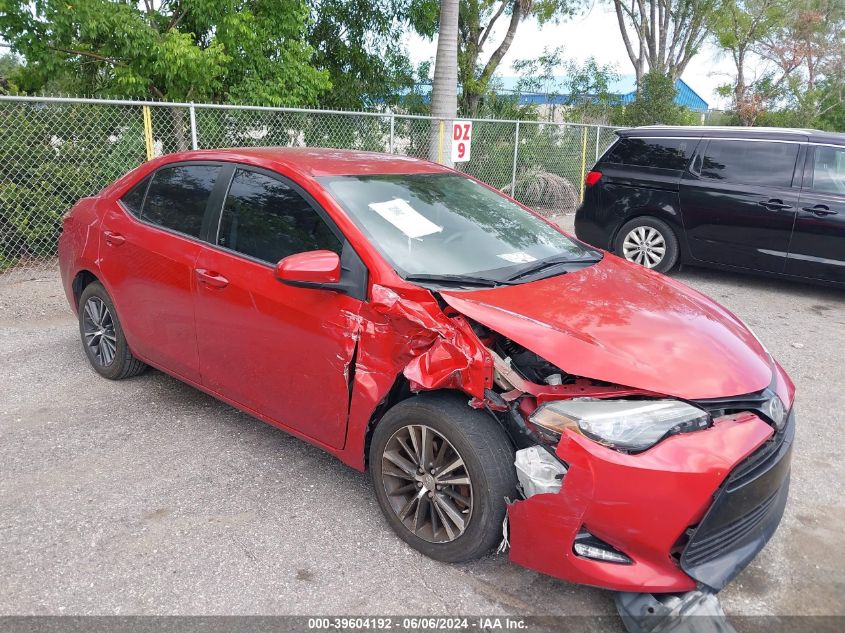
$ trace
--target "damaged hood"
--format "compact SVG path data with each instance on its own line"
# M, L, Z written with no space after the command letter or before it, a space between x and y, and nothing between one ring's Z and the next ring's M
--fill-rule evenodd
M681 283L607 254L599 263L577 271L521 285L470 291L440 291L445 301L453 308L543 357L567 373L687 399L701 399L741 395L765 389L773 379L770 356L746 326L722 306Z

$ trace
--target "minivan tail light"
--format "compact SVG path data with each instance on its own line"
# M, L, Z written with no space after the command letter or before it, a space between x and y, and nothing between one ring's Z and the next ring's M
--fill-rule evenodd
M590 187L598 183L602 176L602 172L595 170L591 170L586 174L585 179L585 185Z

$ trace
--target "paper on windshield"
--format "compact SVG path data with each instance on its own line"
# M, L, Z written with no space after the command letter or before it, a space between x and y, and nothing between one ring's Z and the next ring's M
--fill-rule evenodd
M535 257L527 253L523 252L516 252L512 253L507 253L498 255L498 257L512 263L529 263L537 260Z
M439 232L444 229L429 220L413 208L409 203L404 200L398 198L388 201L368 204L371 209L393 225L404 234L411 238L417 238Z

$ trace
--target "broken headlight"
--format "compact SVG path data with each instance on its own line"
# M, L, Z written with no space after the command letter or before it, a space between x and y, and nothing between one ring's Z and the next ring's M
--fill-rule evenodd
M597 442L612 448L628 452L639 452L649 448L668 435L704 429L710 424L710 415L703 410L681 401L668 399L662 400L567 400L548 402L537 409L530 417L530 421L536 426L559 435L568 427Z

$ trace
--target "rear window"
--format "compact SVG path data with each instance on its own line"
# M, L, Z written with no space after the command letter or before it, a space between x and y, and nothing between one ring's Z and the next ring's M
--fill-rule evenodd
M795 143L760 141L728 140L711 140L704 153L700 175L704 178L740 184L787 187L791 186L799 145Z
M181 165L161 168L154 175L146 196L141 217L148 222L180 232L193 237L199 237L207 204L216 180L220 167L213 165Z
M685 169L698 142L698 139L664 138L622 138L618 143L614 145L605 157L603 162L634 166L680 170Z

